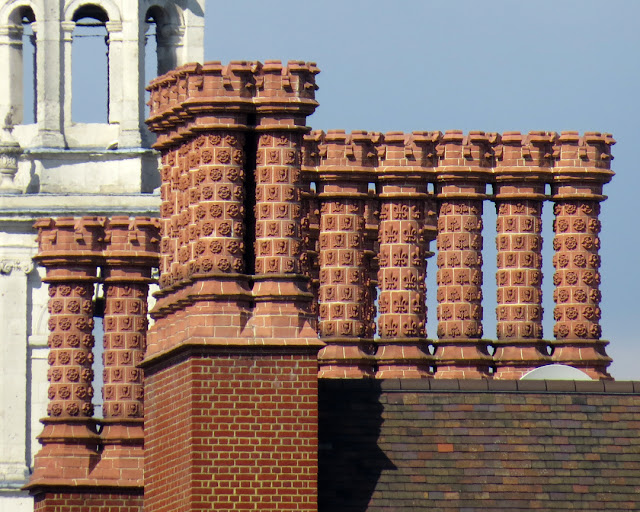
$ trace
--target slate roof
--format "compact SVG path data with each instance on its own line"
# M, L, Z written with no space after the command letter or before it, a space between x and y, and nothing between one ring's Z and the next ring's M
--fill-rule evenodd
M622 382L525 381L391 380L387 381L320 380L319 510L323 512L408 512L412 511L549 510L640 510L640 383Z

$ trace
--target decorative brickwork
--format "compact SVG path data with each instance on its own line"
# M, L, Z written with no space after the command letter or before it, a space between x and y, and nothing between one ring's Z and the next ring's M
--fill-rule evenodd
M147 218L114 217L108 221L102 218L80 218L41 219L35 224L39 231L40 252L37 259L47 270L51 315L49 415L43 421L45 428L39 439L43 446L36 456L35 469L28 487L37 497L35 510L54 511L72 510L77 505L84 509L107 510L101 507L119 506L124 510L139 510L143 481L143 384L141 370L137 367L145 347L147 290L152 268L158 265L158 221ZM106 291L105 324L104 420L93 419L92 388L94 284L103 280ZM98 487L102 489L102 494L86 490ZM75 494L81 488L85 494Z
M438 197L440 201L438 224L438 353L438 371L435 378L476 378L488 375L489 361L486 345L482 343L482 251L483 245L482 226L483 201L486 197L486 188L490 162L487 158L489 138L482 132L472 132L465 136L460 131L447 131L437 148L441 167L438 171Z
M542 203L545 198L545 185L549 180L551 169L551 146L554 136L543 132L532 132L524 137L518 132L506 132L501 139L502 144L496 148L496 175L495 196L497 211L497 232L496 245L498 253L497 260L497 346L494 358L497 364L495 378L506 379L520 378L526 372L546 363L549 358L543 343L542 320Z
M310 132L305 120L317 107L314 63L240 62L185 65L151 82L151 127L161 154L161 220L123 217L39 220L40 261L47 270L50 298L50 403L30 488L41 512L140 511L144 472L144 512L214 510L318 510L318 376L324 379L322 447L326 464L320 476L322 510L394 509L399 506L439 509L475 507L479 499L495 508L540 508L578 502L577 494L601 495L603 489L583 481L584 443L557 421L569 404L599 414L590 436L609 412L599 401L570 396L562 405L548 395L521 393L540 384L516 383L526 372L552 362L573 366L604 382L567 385L606 394L613 390L599 322L599 207L604 183L609 182L612 138L607 134L445 132ZM494 200L497 210L497 341L482 339L483 213L485 200ZM547 199L555 201L555 342L544 341L542 330L542 205ZM104 287L104 419L93 418L92 336L95 283ZM547 427L564 430L556 443L581 456L569 461L576 474L561 473L532 447L545 444L549 436L521 433ZM428 339L426 272L432 241L437 247L437 332L437 340ZM147 337L147 296L153 268L160 264L160 288L151 314L155 322ZM478 474L466 471L499 444L513 447L479 462L501 481L475 483ZM503 430L488 433L489 442L455 429L461 419L476 429L513 429L506 443ZM572 480L565 501L545 495L544 486L555 487L558 477ZM502 473L519 470L518 495ZM531 472L535 466L554 476L544 479ZM600 437L606 445L619 440L608 434ZM561 383L543 391L567 391ZM499 414L508 403L508 419ZM622 446L636 443L624 436Z
M428 192L426 183L433 171L429 168L435 165L435 144L440 134L418 133L407 135L403 133L392 132L385 135L380 158L383 164L378 170L380 209L378 262L380 267L378 282L380 293L378 304L379 346L377 354L378 366L377 378L412 377L425 377L431 374L431 358L427 351L426 328L426 259L430 241L434 239L436 234L434 199Z
M373 179L372 170L375 155L371 136L364 132L355 132L349 135L339 130L322 134L319 149L320 163L317 169L318 197L320 201L319 272L319 334L327 344L320 354L320 377L329 378L361 377L374 375L369 307L369 274L365 253L366 222L365 215L368 199L368 183Z
M554 277L555 324L554 329L555 338L553 360L581 368L594 378L609 378L606 368L611 362L605 351L606 341L601 340L599 275L600 222L598 218L603 185L611 179L612 173L609 168L611 158L610 147L614 142L610 136L590 132L581 137L575 132L562 132L555 147L554 156L558 159L554 171L553 193L555 218L554 263L556 270Z
M225 67L216 63L182 68L152 83L152 115L149 127L159 135L157 145L168 168L163 171L163 226L161 291L152 314L156 322L150 334L145 367L147 393L145 447L145 510L149 512L207 510L316 510L317 435L317 352L323 345L317 337L309 280L311 272L302 255L308 244L310 218L303 219L302 195L311 193L301 174L301 155L306 116L315 110L315 65L270 61L263 63L233 63ZM184 85L176 97L166 93L175 90L174 81Z

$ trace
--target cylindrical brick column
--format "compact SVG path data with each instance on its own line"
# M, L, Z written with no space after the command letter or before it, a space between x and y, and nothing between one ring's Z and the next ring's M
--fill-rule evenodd
M253 295L255 306L249 326L253 331L253 335L260 338L317 338L316 319L311 310L312 296L301 266L302 242L304 237L301 198L305 183L301 172L303 135L310 130L305 126L306 118L316 109L315 92L315 74L319 72L315 66L299 62L290 62L286 68L278 61L266 61L256 74L257 85L255 97L257 144L255 179L255 268Z
M355 132L348 134L341 130L327 132L319 146L320 162L316 170L318 194L320 205L319 262L319 333L326 346L319 354L319 378L357 378L373 376L372 339L369 335L367 319L368 271L365 259L365 212L368 199L368 184L373 178L373 170L376 160L371 136L365 132Z
M429 244L436 234L434 199L428 192L427 183L429 176L434 174L435 154L434 144L439 134L416 133L411 135L392 131L384 136L382 165L378 169L380 209L379 234L379 278L378 321L380 338L377 343L378 378L422 378L431 375L432 356L427 352L426 325L426 260Z
M497 310L497 339L495 355L496 371L494 379L518 379L527 372L546 363L549 358L542 340L542 202L546 199L545 186L551 179L551 157L553 136L542 132L531 132L525 138L518 132L505 132L501 138L501 144L496 147L495 184L495 196L497 215Z
M94 339L92 332L94 326L92 301L98 266L101 258L104 219L95 218L66 218L38 220L35 225L39 232L39 253L35 259L48 270L44 281L49 284L49 328L51 332L48 343L50 348L48 378L50 382L47 416L43 421L44 429L39 438L43 446L36 456L35 467L30 486L35 487L62 480L70 481L88 479L92 458L99 440L93 415L93 372L92 368Z
M105 228L105 246L104 285L105 289L104 344L103 430L102 436L105 443L119 447L124 444L137 446L140 450L134 454L125 454L139 457L140 481L142 477L142 453L144 405L143 371L137 366L142 362L146 347L147 321L147 300L152 268L158 266L159 220L146 218L113 217L109 219Z
M438 234L437 238L438 258L438 316L437 367L436 378L487 378L491 359L486 350L486 343L482 341L482 250L483 246L482 227L483 202L486 197L486 186L490 178L490 160L488 156L489 138L482 132L471 132L466 136L458 131L447 131L442 138L438 147L440 165L437 171L437 196L439 200Z
M581 137L575 132L563 132L559 137L556 148L557 163L554 171L553 194L555 219L554 258L555 310L554 343L553 361L579 368L595 379L610 379L607 369L611 361L604 350L608 342L601 340L600 311L600 258L599 254L600 238L599 203L606 198L602 194L603 185L609 182L613 174L610 170L611 153L610 148L615 142L610 135L588 132Z

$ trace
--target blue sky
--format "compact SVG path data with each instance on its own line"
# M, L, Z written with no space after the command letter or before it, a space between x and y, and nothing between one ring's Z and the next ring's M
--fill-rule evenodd
M446 130L450 129L496 131L567 130L612 132L618 143L613 147L615 179L604 189L609 198L602 206L603 337L611 341L608 352L614 359L611 372L618 379L640 379L639 301L640 287L638 211L640 172L633 160L640 138L637 121L640 117L640 2L631 0L484 0L393 0L324 0L320 1L286 0L207 1L206 60L304 60L317 62L322 72L318 77L320 108L308 121L313 128L380 131ZM485 204L485 337L495 338L495 244L495 211L489 202ZM75 113L99 116L95 119L75 119L99 121L107 114L96 109L96 103L107 103L97 96L106 66L102 37L84 39L97 47L91 60L82 64L83 77L97 82L84 84L80 89L93 91L91 99L80 99ZM544 210L545 258L545 337L551 337L553 322L551 247L551 203ZM429 335L435 334L435 260L431 260L428 276L429 296Z
M640 379L639 301L640 287L638 211L640 172L633 160L640 137L637 121L640 117L640 2L629 0L541 0L445 1L407 0L387 1L325 0L318 2L285 0L257 1L207 2L206 60L236 60L297 59L317 62L322 72L318 77L320 107L308 122L316 129L334 129L383 131L443 130L452 129L494 131L567 130L612 132L618 143L614 148L616 178L604 189L609 198L602 207L603 336L612 342L607 351L615 360L610 370L617 379ZM485 204L485 336L495 337L494 264L494 208ZM552 334L551 206L545 207L545 338ZM431 260L428 279L431 289L429 333L435 334L435 261Z

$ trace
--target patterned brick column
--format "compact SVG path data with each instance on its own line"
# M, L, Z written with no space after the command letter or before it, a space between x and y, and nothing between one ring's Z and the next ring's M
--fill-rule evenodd
M609 182L613 174L610 168L611 155L610 148L615 142L610 135L588 132L581 137L575 132L563 132L560 136L554 153L558 159L554 172L553 194L555 218L554 263L556 270L554 281L556 288L554 292L555 309L554 344L553 361L579 368L595 379L610 379L607 369L611 361L604 350L608 342L601 340L599 275L600 259L599 255L600 239L599 202L606 198L602 194L603 185Z
M45 282L49 284L49 328L51 332L48 343L50 348L48 378L50 382L47 417L42 420L45 429L39 437L42 447L36 456L34 472L28 487L36 493L46 487L70 485L88 480L99 442L93 412L93 373L92 368L94 339L92 332L94 326L92 297L96 280L96 269L100 262L103 234L103 218L66 218L50 219L38 220L35 225L39 233L39 253L36 260L48 270Z
M372 351L372 338L369 334L367 318L368 274L365 258L365 212L368 199L368 184L373 178L373 167L376 161L372 138L365 132L355 132L348 134L341 130L332 130L324 136L319 147L320 161L316 170L317 174L318 197L320 202L319 265L319 331L321 338L327 345L319 354L319 378L360 378L374 375Z
M313 339L317 337L315 316L311 313L312 296L301 267L302 243L303 237L301 196L304 186L301 153L304 134L310 130L305 126L306 118L316 109L315 92L315 76L318 72L316 65L290 61L287 68L278 61L267 61L256 74L256 106L258 143L255 176L255 200L255 270L253 294L255 306L249 327L257 338Z
M438 314L437 369L436 378L478 378L487 377L491 359L486 350L486 343L482 341L482 224L483 202L486 197L486 184L490 177L490 161L487 157L489 138L482 132L471 132L465 136L460 131L447 131L442 138L438 147L440 166L437 170L437 195L440 203L439 210L437 244L438 252Z
M105 230L105 252L104 283L106 300L104 319L104 346L103 429L101 433L103 444L103 461L109 460L109 470L125 471L120 478L121 483L143 485L144 398L143 371L137 367L142 361L146 347L148 286L151 281L151 270L158 265L159 223L156 219L144 218L114 217L108 220Z
M410 135L398 132L385 134L380 167L378 173L380 208L379 237L379 286L378 315L379 335L377 356L378 368L376 378L421 378L431 375L432 358L426 347L426 259L430 241L435 238L436 226L434 198L428 193L427 184L429 177L433 178L436 155L434 146L439 134L418 133Z
M497 295L497 341L495 354L496 368L495 379L518 379L528 371L547 363L546 343L542 343L542 203L545 199L545 185L551 178L551 157L553 136L542 132L533 132L524 137L518 132L506 132L501 139L502 144L496 147L495 194L497 213Z

